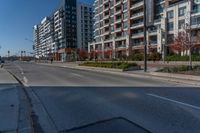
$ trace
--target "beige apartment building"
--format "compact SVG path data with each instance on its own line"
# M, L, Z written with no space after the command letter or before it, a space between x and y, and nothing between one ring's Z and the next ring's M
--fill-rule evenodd
M118 58L126 57L132 54L144 51L144 0L95 0L94 5L95 18L94 30L94 42L89 43L88 50L91 58L105 59ZM193 31L198 33L200 22L200 0L194 0L195 5L190 7L191 1L185 0L154 0L152 5L153 11L150 15L154 15L153 16L154 21L152 26L148 28L147 35L147 49L148 53L155 51L161 53L168 52L167 45L170 45L176 35L183 25L187 25L187 22L183 22L184 19L188 19L188 13L191 13L191 25Z

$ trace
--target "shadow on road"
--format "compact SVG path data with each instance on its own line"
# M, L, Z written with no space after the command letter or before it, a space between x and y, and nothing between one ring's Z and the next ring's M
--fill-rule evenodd
M200 125L199 110L186 105L191 105L200 106L199 96L200 97L200 88L184 87L76 87L70 86L72 87L40 86L33 86L28 89L30 89L38 99L43 106L52 122L55 124L55 128L59 131L76 133L89 132L97 130L100 132L105 133L109 132L113 129L115 132L119 131L125 133L132 133L133 129L135 125L131 125L128 121L130 121L143 128L152 132L173 131L196 131L200 129L198 125ZM122 118L115 121L105 121L116 118ZM152 95L163 97L167 98L165 99L154 97ZM121 124L121 130L118 128ZM178 102L184 103L186 104L180 104ZM170 99L174 101L166 100ZM179 122L182 123L180 126Z

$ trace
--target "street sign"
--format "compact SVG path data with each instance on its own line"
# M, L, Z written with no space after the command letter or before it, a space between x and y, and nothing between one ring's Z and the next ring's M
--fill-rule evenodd
M146 16L146 26L148 27L153 26L154 22L154 0L145 0L146 8L145 12Z

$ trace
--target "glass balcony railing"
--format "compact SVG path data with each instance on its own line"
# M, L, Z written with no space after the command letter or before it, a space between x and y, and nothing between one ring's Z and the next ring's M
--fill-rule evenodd
M144 13L142 12L138 12L140 13L136 13L131 16L131 17L135 17L144 15Z
M131 28L132 27L139 26L139 25L143 25L143 22L139 22L139 23L132 24Z
M144 32L140 32L138 33L134 33L132 34L133 38L135 36L141 35L144 35Z
M144 4L143 0L139 0L141 1L138 1L138 3L132 5L131 8L132 9L143 5Z
M196 8L198 9L194 9L192 12L193 14L196 13L200 13L200 8Z
M126 48L126 45L117 45L116 48Z

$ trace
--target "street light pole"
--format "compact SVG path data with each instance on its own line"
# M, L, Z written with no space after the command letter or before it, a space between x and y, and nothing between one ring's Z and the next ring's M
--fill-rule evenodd
M146 18L146 0L144 0L144 72L147 72L147 31Z
M188 0L190 1L189 5L190 3L190 7L189 18L189 69L192 70L192 55L191 51L192 53L191 48L192 44L191 43L191 37L192 39L191 30L191 26L192 22L191 24L192 18L191 20L192 8L192 4L193 0Z
M32 44L33 48L33 52L35 49L35 44L34 43L36 43L32 40L25 38L25 40L33 43L33 46ZM34 53L35 53L35 52L34 51ZM34 55L35 57L35 54Z

